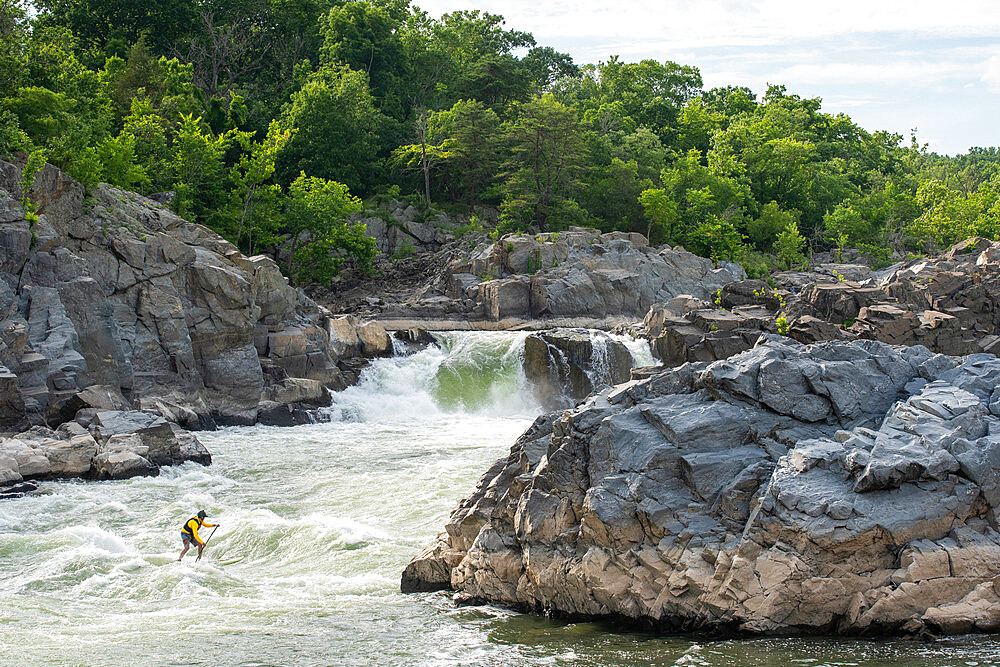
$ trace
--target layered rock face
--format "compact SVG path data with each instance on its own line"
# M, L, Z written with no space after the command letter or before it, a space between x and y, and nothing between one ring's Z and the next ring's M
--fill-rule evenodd
M409 295L395 295L392 303L379 310L377 317L388 319L441 319L505 323L533 320L594 320L641 317L653 304L685 293L707 298L728 283L746 278L742 267L724 261L718 268L710 261L677 248L653 249L641 234L616 232L603 234L580 227L561 232L531 235L507 235L495 243L481 244L471 250L454 246L442 254L442 262L447 262L447 270Z
M151 200L101 184L88 199L82 186L49 165L38 174L30 196L39 206L39 221L29 224L20 207L20 166L0 161L0 430L17 431L33 425L56 425L71 420L87 402L76 397L91 385L105 386L122 397L125 409L143 409L190 428L253 423L260 418L278 422L301 419L301 410L326 401L326 387L344 387L337 356L331 350L326 312L286 283L272 259L244 256L231 244L204 227L183 220Z
M878 274L861 265L830 264L817 266L815 271L776 274L774 287L761 280L744 280L723 285L710 301L685 295L651 306L641 332L651 340L656 356L668 365L722 359L752 347L761 333L777 333L779 316L784 318L787 335L806 344L826 340L872 339L899 345L923 345L935 352L953 355L1000 352L1000 243L970 238L938 257L900 264Z
M490 319L513 318L640 316L654 303L683 293L706 297L725 284L746 277L740 266L726 262L716 269L710 261L679 249L653 249L641 234L614 233L603 234L578 229L565 232L529 236L509 235L500 240L482 256L472 259L468 267L471 274L497 277L477 285L477 295ZM457 279L461 280L461 267L452 269Z
M463 600L482 600L558 614L621 617L665 629L847 633L994 630L1000 628L1000 541L995 514L1000 501L1000 359L982 354L958 359L933 354L923 347L897 348L876 341L830 342L806 346L784 337L764 335L756 347L724 361L688 363L599 393L574 410L541 417L483 477L474 493L457 507L438 542L410 563L403 575L403 590L455 589Z
M632 356L623 344L603 332L578 329L555 329L532 334L525 339L523 368L526 376L540 405L549 410L570 407L578 403L599 388L628 381L632 365Z

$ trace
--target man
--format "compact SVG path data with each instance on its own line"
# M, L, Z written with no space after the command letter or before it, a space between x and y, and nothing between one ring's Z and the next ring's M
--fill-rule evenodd
M200 510L197 515L187 520L181 530L181 536L183 543L183 549L177 561L181 561L189 549L191 544L196 544L198 547L198 555L196 561L200 560L205 543L198 535L198 529L201 527L214 527L221 524L212 524L205 521L206 513L204 510Z

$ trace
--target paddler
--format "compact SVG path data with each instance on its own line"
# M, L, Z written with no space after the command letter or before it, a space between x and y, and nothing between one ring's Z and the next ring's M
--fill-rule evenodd
M207 515L204 510L200 510L196 515L187 520L181 530L181 536L183 543L183 549L179 556L178 561L182 560L192 544L198 545L198 558L200 560L205 543L198 535L198 529L201 527L214 527L220 525L209 523L205 520Z

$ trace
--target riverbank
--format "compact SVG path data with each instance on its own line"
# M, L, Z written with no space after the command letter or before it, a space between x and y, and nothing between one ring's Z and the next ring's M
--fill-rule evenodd
M497 401L495 396L514 397L506 391L481 391L480 407L457 407L432 382L436 363L426 356L374 360L371 374L380 384L355 387L333 394L344 420L290 427L228 427L199 435L214 457L211 468L189 463L164 468L159 476L108 482L43 481L38 494L0 503L0 599L6 618L0 626L0 650L34 665L205 663L323 664L444 667L481 664L629 666L639 663L769 665L805 660L873 667L887 664L921 667L976 661L987 665L1000 650L995 637L966 636L933 642L820 638L723 640L701 636L622 632L620 627L590 622L571 623L484 606L456 608L447 593L404 595L398 591L398 573L412 554L432 537L476 479L530 423L539 408ZM175 528L198 507L205 507L211 519L222 523L200 564L174 562L181 545ZM442 355L436 369L462 366ZM218 562L241 557L238 563L219 567ZM457 394L473 396L468 385Z

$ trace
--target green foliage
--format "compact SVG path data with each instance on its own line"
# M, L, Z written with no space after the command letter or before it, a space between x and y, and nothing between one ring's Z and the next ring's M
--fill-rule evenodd
M338 181L355 190L361 190L371 182L370 166L375 158L377 147L374 139L384 119L376 109L369 88L366 74L342 66L331 65L320 70L295 94L279 120L282 129L297 130L282 152L278 164L279 181L288 182L297 174L303 172Z
M261 203L267 211L281 195L280 186L268 182L275 173L277 157L293 135L295 131L283 128L276 122L272 122L263 141L251 143L249 135L242 134L236 135L244 150L237 162L230 170L230 179L233 185L231 193L232 203L239 211L239 220L234 243L240 245L246 232L248 250L253 252L255 238L258 245L269 245L274 242L273 217L269 219L266 215L261 218L254 217L258 207Z
M921 184L916 193L916 201L922 210L921 214L904 229L912 248L930 252L936 252L971 236L981 236L992 239L1000 238L1000 176L993 176L990 180L980 184L976 191L967 194L949 187L940 180L933 178Z
M181 115L181 120L174 143L171 165L175 180L175 193L174 206L178 215L210 225L220 217L221 210L228 198L225 186L225 155L235 141L243 140L244 136L237 131L232 131L216 136L204 125L200 117L196 118L190 115Z
M407 258L415 253L415 247L410 241L405 241L398 246L392 255L392 259L396 261Z
M786 313L782 312L783 313L778 314L775 320L775 324L780 335L784 336L788 336L789 322Z
M678 203L672 199L665 189L647 189L640 193L638 201L642 205L648 224L646 235L650 242L654 244L666 243L671 244L681 240L682 236L681 230L677 228L679 219Z
M21 194L21 206L26 220L33 225L38 219L38 206L31 197L31 190L38 173L44 166L46 158L45 154L43 150L35 150L29 154L22 171L21 178L19 185Z
M698 254L712 259L717 262L723 260L740 261L745 254L747 249L743 242L743 236L730 221L711 214L699 223L697 227L688 234L688 247Z
M274 252L292 234L291 201L306 195L288 190L302 175L337 182L376 203L395 198L431 212L430 202L458 213L497 206L500 220L492 235L553 230L573 225L642 232L655 244L677 244L714 259L740 261L752 276L803 263L813 251L856 248L874 265L887 264L896 253L933 253L971 236L1000 237L1000 149L975 148L957 157L938 156L894 133L866 131L845 115L823 112L819 98L802 98L775 84L759 97L745 87L704 88L698 68L667 61L624 62L618 56L585 67L487 11L454 11L435 18L403 0L225 0L142 2L135 0L39 0L31 4L0 1L0 155L43 150L47 160L92 188L100 181L145 193L174 190L177 211L217 230L247 252ZM298 252L295 281L331 273L318 242ZM330 257L342 258L345 250L331 241Z
M374 239L365 235L365 226L361 223L351 223L349 217L364 210L361 200L351 195L347 186L338 182L302 174L290 184L285 214L285 229L289 235L289 250L291 258L288 264L289 275L298 284L309 282L327 282L339 272L341 265L346 258L353 258L361 268L369 268L376 252Z
M798 211L782 211L777 203L772 201L762 207L758 217L748 221L747 226L748 235L758 248L765 250L771 249L779 234L793 224L797 225Z
M501 205L501 224L524 228L535 227L542 231L559 229L585 221L586 215L574 198L581 186L580 178L586 168L585 153L576 118L571 110L549 94L520 106L516 119L506 124L505 135L510 147L510 158L507 164L507 179L505 187L508 193Z
M784 229L778 234L774 244L774 250L786 269L804 263L806 258L803 252L807 242L800 234L797 223L794 219L790 219Z

